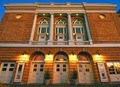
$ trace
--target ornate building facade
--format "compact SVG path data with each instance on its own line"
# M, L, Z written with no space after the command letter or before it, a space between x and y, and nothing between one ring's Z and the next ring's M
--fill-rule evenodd
M44 83L44 72L49 70L50 74L50 84L68 84L72 79L72 75L74 70L76 70L78 74L78 84L91 84L97 82L120 82L120 18L115 11L116 5L112 4L90 4L86 3L76 4L67 3L61 4L49 3L51 4L44 4L37 3L33 4L5 4L6 11L0 24L0 80L4 83L40 83L40 84Z

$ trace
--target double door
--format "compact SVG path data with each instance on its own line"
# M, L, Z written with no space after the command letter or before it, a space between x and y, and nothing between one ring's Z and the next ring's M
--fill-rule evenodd
M15 66L15 63L13 62L4 62L1 64L0 73L0 81L4 83L11 83L13 79L13 74Z
M55 63L54 68L54 78L53 83L59 83L57 84L62 83L67 83L68 81L68 64L66 63Z
M44 79L44 63L32 63L32 68L30 74L29 84L30 83L38 83L42 84Z
M92 76L93 78L92 73L91 65L88 63L80 64L82 63L78 64L78 73L79 83L81 84L92 83L93 79Z

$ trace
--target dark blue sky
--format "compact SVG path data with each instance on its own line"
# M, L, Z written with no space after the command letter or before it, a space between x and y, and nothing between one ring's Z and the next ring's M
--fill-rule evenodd
M1 20L3 16L5 11L4 4L13 3L33 3L37 2L42 3L48 3L52 2L57 3L67 3L65 2L78 3L84 2L89 3L107 3L116 4L117 6L116 10L117 12L120 8L120 0L0 0L0 20Z

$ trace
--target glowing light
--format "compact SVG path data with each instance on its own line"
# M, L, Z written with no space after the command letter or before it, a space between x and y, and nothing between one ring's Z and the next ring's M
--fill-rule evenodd
M25 55L21 55L21 59L19 60L24 61L28 61L29 59L29 55L27 54L23 54Z
M52 63L53 61L53 55L49 54L50 55L47 54L45 58L45 62L48 63Z
M70 54L72 55L69 55L69 61L72 63L76 63L78 61L77 56L78 55L73 54L75 55Z
M62 14L59 15L62 16Z
M78 14L75 15L78 16Z
M95 54L97 55L93 55L93 60L96 62L102 62L103 60L103 56L101 55Z

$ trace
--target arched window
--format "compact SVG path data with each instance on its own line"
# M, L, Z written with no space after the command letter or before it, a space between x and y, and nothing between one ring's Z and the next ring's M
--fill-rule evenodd
M49 34L49 21L45 19L44 19L40 21L39 24L38 34L41 33L45 33Z
M55 61L68 61L66 56L61 54L58 54L55 59Z
M79 33L83 34L84 33L84 29L83 22L82 20L77 19L73 21L73 33Z
M67 35L68 37L67 33L68 35L67 30L67 24L65 20L61 19L60 19L58 20L57 20L55 24L56 24L56 37L58 41L61 40L59 41L63 40L61 41L67 40Z
M42 19L44 20L40 21L41 26L42 24L49 25L49 21L46 20L46 19Z
M59 25L66 25L66 22L63 20L61 19L57 21L56 24Z

